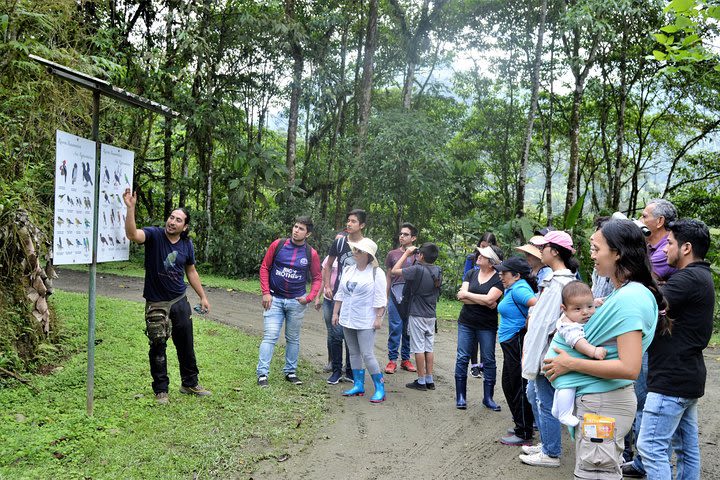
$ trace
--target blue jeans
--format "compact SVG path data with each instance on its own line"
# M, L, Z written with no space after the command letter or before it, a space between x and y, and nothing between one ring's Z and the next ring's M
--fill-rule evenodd
M466 377L471 354L474 345L480 344L480 352L483 365L483 374L485 381L495 384L496 380L496 362L495 358L496 338L496 331L476 328L460 323L458 323L458 341L455 371L455 377Z
M692 399L668 396L656 393L650 391L646 398L639 437L637 441L637 447L644 460L644 465L647 477L654 480L670 480L672 476L672 468L670 462L670 448L675 449L677 460L677 480L700 480L700 454L698 434L698 418L697 399Z
M389 325L388 348L388 359L396 362L398 358L398 350L400 347L400 355L402 360L410 360L410 339L407 331L406 324L402 319L399 314L393 299L388 298L388 317Z
M552 457L560 457L562 452L561 435L561 423L551 413L553 403L555 390L546 377L542 375L538 375L534 381L536 402L538 415L536 422L538 426L543 447L543 453Z
M259 359L256 372L258 376L268 375L275 344L279 338L283 322L285 322L285 336L286 342L285 365L282 371L286 374L296 372L299 353L300 332L307 305L302 305L295 299L286 299L273 296L271 307L263 312L264 324L264 334L259 350Z
M334 301L323 298L323 316L326 325L328 338L328 348L330 353L333 372L337 372L342 373L342 347L344 339L343 328L341 325L332 325L332 316L334 305ZM345 347L346 355L346 373L351 373L350 358L347 343Z
M540 414L538 410L537 400L537 396L535 384L535 380L528 380L526 390L526 397L528 401L531 406L535 423L540 432L540 425L541 421ZM540 438L541 443L543 438Z
M645 470L642 459L642 455L637 452L637 443L639 438L642 421L644 407L648 393L647 388L648 364L648 353L644 352L642 359L641 370L635 383L634 386L637 402L637 410L635 419L632 430L637 453L633 460L633 467L639 472L644 474Z

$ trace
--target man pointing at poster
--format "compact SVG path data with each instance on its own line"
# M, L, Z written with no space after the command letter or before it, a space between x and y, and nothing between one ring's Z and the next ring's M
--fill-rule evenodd
M167 339L171 337L176 348L180 368L181 382L180 393L201 396L212 394L198 383L198 370L194 351L191 309L186 294L185 275L200 299L202 312L208 312L210 307L195 266L194 247L188 236L190 219L188 210L181 208L173 210L167 220L164 228L156 227L136 228L135 216L136 195L127 188L122 196L127 208L125 230L128 239L138 244L145 245L145 278L144 287L146 331L150 344L149 356L153 390L159 404L168 404L169 379L167 373L166 351Z

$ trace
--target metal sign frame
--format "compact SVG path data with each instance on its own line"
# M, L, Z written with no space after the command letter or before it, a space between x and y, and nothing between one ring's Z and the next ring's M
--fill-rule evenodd
M99 138L100 97L102 95L127 104L145 109L164 116L168 122L172 118L183 118L181 114L163 105L114 86L107 82L32 54L28 57L46 67L48 73L92 91L93 96L92 140L96 145L96 161L93 218L94 218L92 260L89 271L88 303L88 350L86 407L88 416L92 416L94 407L95 337L96 302L97 243L99 212L100 154L101 145Z

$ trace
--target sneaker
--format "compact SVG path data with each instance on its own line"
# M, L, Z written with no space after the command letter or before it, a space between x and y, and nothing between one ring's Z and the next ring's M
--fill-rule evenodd
M169 397L167 392L159 392L155 394L156 401L158 404L165 405L169 403Z
M427 391L428 389L426 384L420 384L417 380L417 379L412 382L406 384L406 387L412 389L423 391Z
M470 372L472 377L476 378L480 378L482 377L482 373L480 367L478 366L472 366Z
M327 379L327 383L333 385L335 385L339 383L342 376L340 372L333 372L331 376Z
M349 383L354 383L354 379L345 375L344 375L340 377L340 382Z
M433 382L429 383L425 382L427 383L425 384L428 390L435 390L435 384Z
M299 379L295 373L289 373L285 375L285 377L286 381L290 382L295 385L302 385L303 382Z
M199 384L192 387L181 386L179 390L180 393L198 396L209 396L213 393L203 387Z
M505 436L500 439L500 443L505 445L514 446L532 445L532 439L530 438L527 439L519 437L514 434Z
M637 469L632 461L625 463L621 465L622 475L627 478L637 478L641 479L646 477L646 475Z
M393 374L396 372L397 368L397 364L394 360L390 360L386 366L385 369L385 373L389 374Z
M556 457L551 457L545 454L542 451L531 455L526 455L522 454L518 456L523 463L534 466L547 467L560 467L560 459Z
M329 362L323 367L323 371L324 373L328 373L332 372L332 364L333 363Z
M535 444L537 445L523 446L521 448L522 452L527 455L532 455L538 453L542 451L542 443Z
M257 384L259 387L266 388L269 386L268 379L268 377L264 375L262 375L258 377Z
M400 365L402 369L407 371L410 372L415 372L417 371L415 367L411 362L409 359L407 360L403 360Z

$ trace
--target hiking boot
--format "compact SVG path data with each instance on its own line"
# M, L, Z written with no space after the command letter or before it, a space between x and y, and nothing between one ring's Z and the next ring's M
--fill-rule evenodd
M333 372L331 376L327 379L327 383L333 385L335 385L339 383L342 376L340 372Z
M505 445L514 446L532 445L532 439L530 438L525 439L514 434L505 436L500 439L500 443Z
M621 465L622 475L627 478L637 478L641 479L646 477L646 475L637 469L634 465L633 461L625 463Z
M403 360L401 363L400 367L404 370L408 371L409 372L417 372L416 368L415 367L411 362L409 359L407 360Z
M542 452L542 443L535 444L537 445L523 446L521 448L523 454L528 455L532 455L537 453Z
M385 369L385 373L389 374L393 374L396 372L397 368L397 364L394 360L390 360L386 366Z
M472 366L470 372L472 377L476 378L480 378L482 377L482 373L480 367L478 366Z
M198 396L210 396L212 393L208 390L207 390L199 384L191 387L185 386L181 386L179 390L180 393Z
M262 375L260 376L259 376L257 381L257 385L262 388L266 388L269 387L268 378L266 375Z
M406 387L412 389L423 391L427 391L428 389L426 385L427 384L420 384L417 379L412 382L406 384Z
M286 382L287 381L295 385L302 385L303 382L299 379L295 373L289 373L285 375Z
M165 405L169 403L169 397L167 392L159 392L155 394L156 401L158 404Z
M522 454L518 456L523 463L534 466L547 467L560 467L560 459L556 457L551 457L547 455L541 451L531 455L526 455Z

